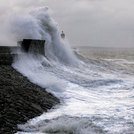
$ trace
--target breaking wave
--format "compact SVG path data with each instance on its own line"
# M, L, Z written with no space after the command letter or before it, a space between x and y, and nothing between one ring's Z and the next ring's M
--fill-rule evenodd
M44 7L40 8L37 8L37 9L30 12L30 13L22 15L19 14L12 18L12 23L11 21L12 27L12 32L13 32L15 36L17 41L20 41L24 39L39 39L44 40L46 41L45 46L46 57L51 61L56 62L60 62L71 65L77 65L78 63L77 59L72 52L69 47L69 45L66 40L61 40L59 35L58 26L56 22L51 18L50 13L48 7Z
M25 53L20 51L14 62L12 66L21 73L25 76L32 82L46 89L47 91L52 93L61 100L61 104L57 106L53 109L44 114L29 121L26 124L17 126L23 131L16 134L54 134L52 133L61 134L112 134L133 133L134 127L134 109L133 105L134 97L134 85L133 76L129 75L130 71L125 68L129 73L124 74L120 70L119 65L122 65L121 61L118 65L114 62L109 61L105 59L89 58L83 56L78 54L74 54L67 46L67 42L60 39L58 30L57 25L50 15L49 11L47 7L43 8L40 8L30 12L28 15L20 16L15 17L12 22L13 28L13 32L16 36L17 40L22 40L23 38L40 39L46 40L46 44L45 49L46 53L46 57L40 54L36 55L33 53Z

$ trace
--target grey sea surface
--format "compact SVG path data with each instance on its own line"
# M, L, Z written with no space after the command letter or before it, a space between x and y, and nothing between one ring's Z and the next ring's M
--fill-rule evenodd
M112 70L116 69L117 70L120 72L125 73L133 74L134 72L134 48L114 48L98 47L81 47L77 48L79 53L84 56L88 58L90 62L94 60L103 63L101 64L100 65L104 64L103 65L108 67Z
M43 66L41 63L43 62L38 59L33 59L33 57L23 57L14 64L14 67L18 69L22 73L28 77L31 81L43 87L45 87L47 91L53 94L61 100L61 105L58 106L44 114L39 117L33 119L23 125L19 125L19 128L24 132L18 132L17 134L78 134L134 134L134 49L116 48L104 48L82 47L74 49L76 55L79 61L79 66L66 65L62 63L57 62L57 63L51 61L49 66ZM24 66L24 61L27 66Z

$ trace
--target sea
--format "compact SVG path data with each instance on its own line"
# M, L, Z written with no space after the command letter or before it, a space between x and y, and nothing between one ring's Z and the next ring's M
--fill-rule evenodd
M30 120L24 124L18 124L18 128L22 131L19 131L15 134L134 134L134 48L127 48L93 47L85 46L72 48L72 49L68 47L69 42L60 38L57 26L53 20L47 12L47 8L38 10L34 16L34 21L38 20L36 24L37 25L39 21L39 27L42 31L40 32L41 38L46 40L45 51L45 56L38 54L34 54L32 51L28 53L18 50L18 55L15 59L12 65L14 68L25 76L32 82L40 86L60 99L60 103L47 112L45 112L40 116ZM34 28L38 28L37 26Z

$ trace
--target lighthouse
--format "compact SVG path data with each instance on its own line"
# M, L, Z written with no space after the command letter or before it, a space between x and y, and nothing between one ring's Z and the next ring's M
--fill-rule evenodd
M65 35L63 31L61 33L61 38L64 39L65 37Z

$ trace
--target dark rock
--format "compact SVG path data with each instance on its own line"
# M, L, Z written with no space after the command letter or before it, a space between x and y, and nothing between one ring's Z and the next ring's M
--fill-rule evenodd
M12 51L18 48L16 47L2 46L0 46L0 65L11 65L13 61L13 57L16 55L10 51Z
M6 65L0 65L0 134L14 134L17 130L17 124L21 124L26 122L26 121L39 115L51 108L55 105L59 103L59 100L51 94L46 92L45 89L43 89L40 87L30 82L29 81L26 77L23 76L11 67L12 66Z

